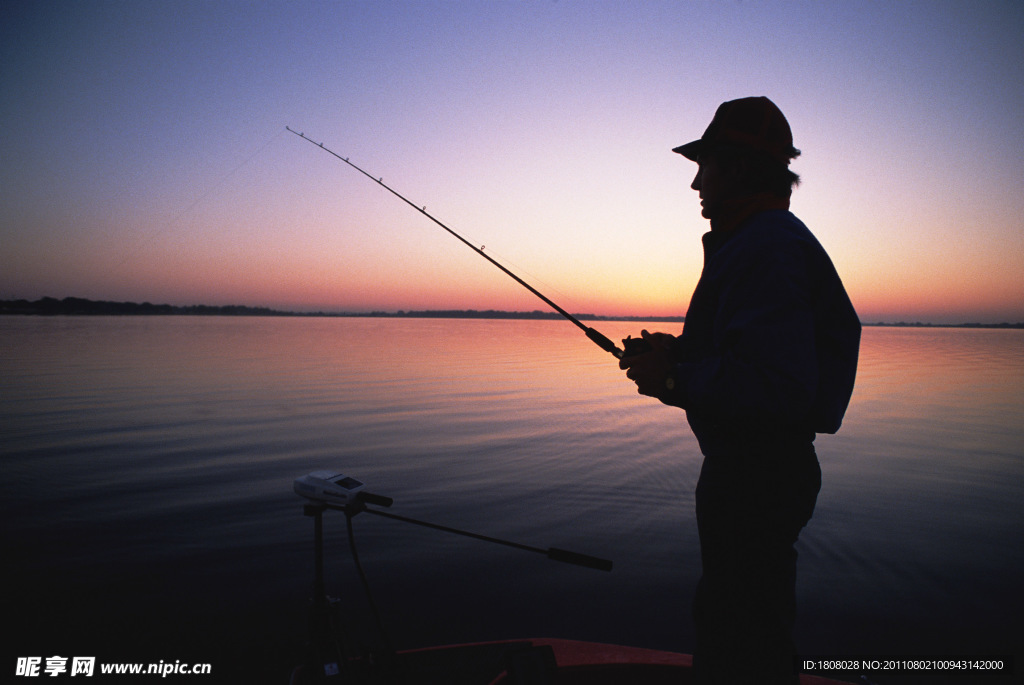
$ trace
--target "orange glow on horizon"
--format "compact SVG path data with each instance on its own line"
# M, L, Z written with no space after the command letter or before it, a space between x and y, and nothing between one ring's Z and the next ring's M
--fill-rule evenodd
M1018 103L1024 100L1024 80L1011 78L1018 66L1021 13L1007 4L908 6L898 3L813 3L814 10L786 3L709 3L697 14L671 2L636 5L473 3L451 7L429 3L260 3L239 10L216 3L140 3L132 12L111 14L93 3L72 3L57 13L31 2L13 14L5 38L20 67L5 75L0 148L0 299L64 297L177 304L235 304L301 311L388 311L430 309L544 310L544 304L415 211L422 206L570 312L617 316L682 316L701 270L703 221L691 183L695 166L670 150L702 133L721 101L754 94L768 94L786 114L802 154L793 164L802 181L792 206L830 254L863 321L1024 322L1024 199L1017 151L1024 146ZM285 124L339 152L410 199L411 208L348 166L285 131ZM823 100L820 83L844 84ZM700 62L720 69L679 69Z

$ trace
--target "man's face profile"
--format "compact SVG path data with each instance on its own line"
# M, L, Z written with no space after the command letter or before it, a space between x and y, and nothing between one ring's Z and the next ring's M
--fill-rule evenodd
M714 155L702 156L697 159L698 169L691 185L692 189L698 191L702 208L701 213L704 218L711 219L719 212L724 205L735 199L736 189L734 175L718 156Z

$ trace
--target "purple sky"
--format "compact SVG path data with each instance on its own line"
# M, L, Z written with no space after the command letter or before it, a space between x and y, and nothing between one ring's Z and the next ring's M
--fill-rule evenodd
M0 299L77 296L101 299L341 310L458 309L543 309L541 303L444 232L349 168L283 130L289 124L369 169L571 310L612 315L683 314L701 268L700 236L707 228L689 184L695 168L669 149L700 135L720 101L750 95L769 95L786 113L803 154L792 167L805 178L792 206L829 250L864 321L1024 321L1024 178L1020 156L1024 141L1024 5L1018 2L333 2L7 2L0 10Z

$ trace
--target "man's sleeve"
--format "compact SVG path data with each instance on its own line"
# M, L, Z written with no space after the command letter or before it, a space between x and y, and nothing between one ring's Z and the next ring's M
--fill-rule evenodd
M774 249L749 255L721 293L715 323L719 354L682 363L677 370L681 406L731 423L785 425L806 425L809 421L818 378L813 309L813 280L810 274L808 256L800 242L791 242Z

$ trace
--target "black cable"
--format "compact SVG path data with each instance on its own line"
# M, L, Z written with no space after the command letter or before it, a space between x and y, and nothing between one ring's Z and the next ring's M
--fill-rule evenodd
M354 538L352 522L353 513L346 508L345 512L348 538L351 554L359 577L364 590L387 656L393 653L392 643L383 623L381 616L372 593L365 573L360 562Z

